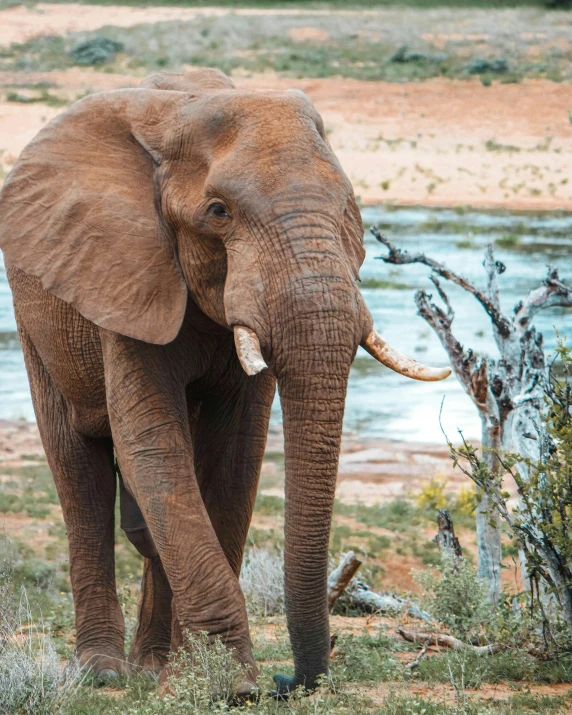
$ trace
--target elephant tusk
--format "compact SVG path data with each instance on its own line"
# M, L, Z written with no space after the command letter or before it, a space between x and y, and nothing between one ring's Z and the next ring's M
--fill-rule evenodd
M234 326L234 337L237 354L242 367L247 375L252 376L257 374L268 367L262 355L259 341L254 331L243 326Z
M381 363L398 373L410 378L422 381L437 381L445 379L450 375L452 371L450 367L438 368L428 367L421 364L414 360L403 355L386 343L376 331L372 330L368 336L361 344L367 352Z

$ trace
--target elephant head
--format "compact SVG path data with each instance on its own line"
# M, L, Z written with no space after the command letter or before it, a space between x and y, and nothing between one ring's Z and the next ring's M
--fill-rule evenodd
M391 368L416 379L442 379L451 371L425 368L397 353L380 339L355 282L364 256L361 219L352 188L329 145L320 116L303 92L239 92L223 74L213 70L184 76L157 75L140 88L105 92L84 98L43 130L24 152L16 169L6 181L0 205L1 245L9 262L41 279L44 288L69 303L98 326L147 342L166 345L178 335L189 299L212 321L234 333L238 357L248 375L269 368L277 378L284 418L286 483L285 520L285 585L287 616L295 663L294 684L313 685L320 674L327 672L330 646L326 584L329 536L349 369L359 344Z

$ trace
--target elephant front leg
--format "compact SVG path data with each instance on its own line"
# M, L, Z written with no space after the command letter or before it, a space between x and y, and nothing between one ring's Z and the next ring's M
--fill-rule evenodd
M245 605L237 579L224 555L204 505L195 474L192 445L186 409L184 385L168 363L169 347L150 346L110 333L102 333L109 415L116 452L126 486L136 499L152 535L173 594L174 604L182 631L194 633L205 631L212 637L220 636L226 645L235 650L236 658L248 667L252 679L257 675L252 654Z
M138 666L145 670L159 672L167 663L171 646L172 592L159 556L151 558L145 558L141 586L141 593L138 609L138 619L131 643L128 660L130 664Z

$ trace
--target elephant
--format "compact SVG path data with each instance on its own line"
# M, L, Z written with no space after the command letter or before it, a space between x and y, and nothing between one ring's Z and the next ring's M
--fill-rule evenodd
M287 622L294 658L294 676L276 679L281 693L302 685L311 690L329 667L330 639L327 594L328 546L349 370L359 345L392 369L418 380L443 380L451 369L425 367L393 350L378 334L356 283L364 256L362 220L352 188L329 144L323 122L307 96L299 91L249 91L238 89L224 73L208 69L182 74L156 73L134 88L105 91L82 98L44 127L22 153L0 192L0 239L39 430L60 499L68 535L71 583L76 615L76 650L79 661L103 679L125 674L134 666L168 673L170 653L184 644L186 632L220 636L248 674L238 692L251 692L258 673L251 646L245 603L238 580L265 448L271 405L278 386L285 438L285 595ZM127 658L124 649L124 619L117 599L114 565L114 507L117 493L116 458L120 473L121 526L144 559L138 621Z

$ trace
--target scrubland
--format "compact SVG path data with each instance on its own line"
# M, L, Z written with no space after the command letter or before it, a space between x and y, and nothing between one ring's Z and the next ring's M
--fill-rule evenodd
M332 652L332 674L315 695L278 704L268 696L274 672L291 672L292 662L283 610L281 550L283 542L283 455L278 434L270 440L248 543L242 582L249 610L255 653L262 670L260 702L239 705L249 712L346 713L499 713L566 713L572 701L572 656L539 657L527 651L527 613L514 616L510 599L522 589L517 563L517 548L507 533L504 540L504 581L507 601L500 621L494 623L475 575L474 492L465 484L447 482L445 477L424 480L404 498L389 497L368 505L345 499L336 503L330 546L333 566L342 553L352 550L365 562L358 574L373 590L397 592L432 609L442 561L434 539L436 508L449 507L466 556L467 570L444 591L446 607L436 611L449 626L434 626L439 632L451 632L470 642L503 641L502 650L490 656L432 648L413 670L407 667L420 653L420 646L405 642L396 629L427 629L427 624L398 613L362 613L341 599L330 622L337 639ZM0 630L0 683L21 695L18 707L5 712L85 714L166 713L225 711L225 703L209 701L212 678L234 677L235 667L224 649L205 649L199 638L196 647L205 651L201 669L183 664L183 678L175 690L176 698L159 698L154 678L135 673L130 680L103 687L75 667L73 608L69 584L66 534L53 484L33 425L2 425L4 432L11 430L12 438L0 442L0 521L2 525L0 582L5 618ZM128 640L135 623L142 560L117 527L115 552L118 591L125 616ZM346 445L347 455L360 446L350 441ZM14 683L15 666L26 675ZM9 603L13 619L6 621ZM442 458L443 475L448 471Z

